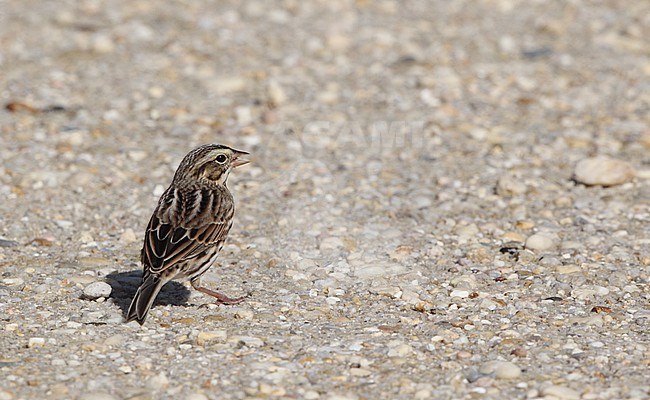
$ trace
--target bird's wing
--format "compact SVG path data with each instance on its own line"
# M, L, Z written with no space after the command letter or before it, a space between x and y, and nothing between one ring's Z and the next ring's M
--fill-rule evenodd
M142 262L146 272L156 274L167 269L180 262L194 258L210 247L225 239L231 226L233 210L222 202L219 196L209 192L199 192L185 211L183 206L177 206L174 201L161 201L158 208L151 217L145 235L145 239L142 251Z

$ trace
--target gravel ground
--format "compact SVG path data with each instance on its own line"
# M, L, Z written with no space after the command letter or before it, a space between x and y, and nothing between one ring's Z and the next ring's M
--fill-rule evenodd
M650 121L650 3L646 1L327 1L60 1L0 1L0 158L0 328L0 399L232 399L255 398L347 399L395 398L406 399L647 399L650 364ZM233 297L251 292L252 297L239 306L217 306L182 282L167 285L143 327L121 321L139 280L142 233L157 200L184 154L197 145L214 141L251 151L254 163L232 173L229 184L239 206L234 227L218 264L206 275L206 284Z

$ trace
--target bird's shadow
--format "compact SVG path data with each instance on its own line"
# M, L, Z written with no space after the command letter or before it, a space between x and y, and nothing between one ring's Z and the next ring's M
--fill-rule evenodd
M142 272L140 269L126 272L113 272L105 276L105 281L113 288L110 296L122 311L125 318L132 299L136 292L141 282ZM175 281L171 281L163 286L154 303L153 308L157 305L177 305L175 306L185 305L190 296L190 290L181 283Z

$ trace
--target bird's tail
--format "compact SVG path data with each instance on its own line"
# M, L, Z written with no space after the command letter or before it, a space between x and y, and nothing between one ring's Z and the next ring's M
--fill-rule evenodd
M154 275L149 275L142 283L138 289L132 301L127 314L126 323L135 320L141 325L143 324L150 309L162 286L167 282Z

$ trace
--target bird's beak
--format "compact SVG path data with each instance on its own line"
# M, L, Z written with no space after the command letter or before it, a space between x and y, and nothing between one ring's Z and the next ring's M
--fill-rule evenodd
M235 150L234 155L235 153L235 157L232 159L231 163L231 167L234 168L247 164L251 161L249 160L241 158L239 157L243 155L247 155L250 153L243 151Z

